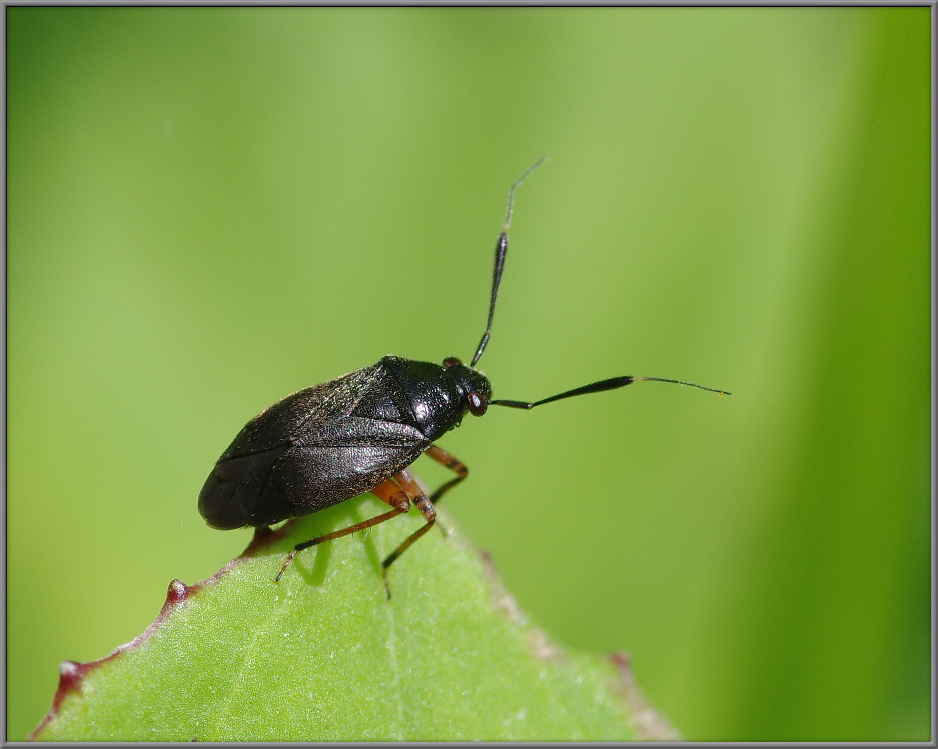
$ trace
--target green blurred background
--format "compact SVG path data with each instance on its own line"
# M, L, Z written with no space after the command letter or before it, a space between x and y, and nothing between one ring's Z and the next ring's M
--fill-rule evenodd
M618 373L674 377L734 391L731 399L656 382L522 412L498 408L440 441L469 465L472 479L446 498L446 510L493 559L522 606L563 645L587 651L629 650L640 686L687 738L697 740L928 740L930 733L930 72L930 9L49 9L8 7L8 373L7 660L8 739L23 739L50 706L60 660L94 660L139 634L158 613L168 581L205 579L246 545L250 531L210 531L196 512L196 496L213 463L248 417L292 391L372 363L387 352L422 360L470 356L484 327L493 249L510 183L543 152L552 158L518 193L509 259L492 342L482 362L499 398L534 399ZM423 458L415 468L431 484L447 474Z

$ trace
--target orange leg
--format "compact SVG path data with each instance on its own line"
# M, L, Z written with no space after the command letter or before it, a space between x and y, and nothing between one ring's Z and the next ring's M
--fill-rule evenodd
M356 532L379 524L408 511L410 507L408 493L392 481L388 480L371 490L377 497L392 507L392 510L352 526L320 536L308 541L298 544L294 548L286 557L274 581L277 583L298 552L315 545L351 534Z
M392 563L417 540L425 534L436 522L436 513L431 501L423 492L421 488L410 472L403 470L393 477L410 499L418 508L426 520L426 524L416 530L397 547L382 563L382 571L388 596L390 600L390 589L387 578L387 570Z
M430 500L433 504L437 503L447 491L465 479L468 475L468 468L450 453L442 449L435 445L431 445L424 453L424 454L455 472L458 475L440 487L431 495Z

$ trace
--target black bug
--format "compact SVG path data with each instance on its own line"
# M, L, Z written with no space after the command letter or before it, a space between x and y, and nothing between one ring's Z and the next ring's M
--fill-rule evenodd
M245 426L217 462L199 495L199 511L211 527L222 529L265 526L325 509L369 491L392 507L388 512L297 545L286 557L276 577L278 581L298 551L382 523L417 506L427 522L404 540L383 562L383 572L435 523L435 506L445 493L468 476L467 467L452 455L432 443L459 424L467 412L481 417L490 405L527 409L569 397L614 389L642 380L683 384L724 395L730 393L672 379L624 376L603 380L533 402L494 399L488 378L475 368L489 341L499 285L506 257L515 191L526 177L544 161L543 157L522 174L510 189L505 221L497 242L487 326L469 366L452 357L438 364L387 356L375 364L292 394L262 412ZM407 468L423 453L456 473L428 498Z

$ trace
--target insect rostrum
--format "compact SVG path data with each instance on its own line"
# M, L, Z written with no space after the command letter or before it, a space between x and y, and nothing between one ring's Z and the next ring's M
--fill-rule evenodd
M383 561L383 571L436 522L435 502L469 474L464 464L432 443L459 424L467 412L480 417L490 404L526 409L564 398L623 387L636 381L651 380L684 384L722 394L728 393L680 381L660 378L623 376L600 381L533 402L493 400L488 378L475 368L489 340L497 295L508 246L508 231L513 208L514 193L526 176L543 162L543 158L530 167L510 188L505 221L497 243L487 328L469 366L454 358L446 358L442 365L389 356L372 365L294 393L260 413L245 426L217 462L199 494L199 511L211 527L222 529L265 526L324 509L370 491L392 509L373 518L297 545L284 561L277 576L278 581L297 551L384 522L416 505L427 521ZM423 453L453 470L456 476L427 497L407 468Z

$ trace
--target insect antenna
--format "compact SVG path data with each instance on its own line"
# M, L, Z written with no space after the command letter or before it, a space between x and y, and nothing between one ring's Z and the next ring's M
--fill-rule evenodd
M723 395L732 395L729 392L703 386L688 382L671 379L651 377L620 376L596 382L534 402L527 402L508 400L492 400L488 405L497 405L528 410L537 406L569 397L615 389L629 385L637 381L653 381L670 383L689 386Z
M505 220L496 245L492 290L486 330L483 335L470 366L475 366L485 349L490 337L498 290L500 283L508 247L508 231L512 217L515 191L525 179L529 175L548 158L546 154L529 167L516 181L509 190L509 194Z

